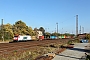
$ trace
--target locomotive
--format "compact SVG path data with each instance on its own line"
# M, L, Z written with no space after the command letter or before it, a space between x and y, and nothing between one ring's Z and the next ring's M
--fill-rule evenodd
M16 35L18 36L14 36L13 40L14 42L19 41L24 41L31 40L31 36L27 35L22 35L24 36L20 35Z

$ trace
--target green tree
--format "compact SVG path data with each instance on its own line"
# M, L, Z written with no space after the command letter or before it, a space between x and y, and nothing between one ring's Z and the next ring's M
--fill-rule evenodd
M90 41L90 34L86 34L86 35L85 39L89 39Z
M35 34L32 28L27 26L25 23L20 20L20 21L15 22L15 24L13 26L13 32L14 34L27 35L27 34L32 36L35 35Z
M13 30L14 34L18 34L16 33L21 34L22 34L22 35L28 32L26 30L27 27L25 23L20 20L20 21L15 22L15 24L13 26Z
M45 35L45 30L42 26L41 28L40 26L39 31L42 31L43 35Z
M46 32L45 35L50 36L51 34L52 33Z
M34 31L38 31L40 29L34 28Z
M57 36L59 35L55 32L50 35L52 36Z
M67 33L63 34L66 36L70 36L72 34Z
M28 35L35 36L35 32L30 26L29 28L28 26L27 31L27 32L30 34Z
M45 32L45 38L49 38L51 35L51 33L47 32Z
M12 31L12 25L8 23L8 24L5 24L3 25L3 32L2 32L2 30L0 31L1 35L0 35L0 39L2 39L2 34L4 34L4 38L5 40L9 40L13 38L13 31ZM4 33L3 33L4 32Z
M38 32L36 32L40 30L36 28L34 28L34 32L36 37L38 37Z

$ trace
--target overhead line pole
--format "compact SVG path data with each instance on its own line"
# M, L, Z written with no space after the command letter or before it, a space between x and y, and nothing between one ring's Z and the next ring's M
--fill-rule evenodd
M58 36L58 23L56 23L57 25L57 38Z
M56 23L57 25L57 34L58 32L58 23Z
M81 33L81 24L80 26L80 35Z
M1 24L2 35L3 43L4 41L4 35L3 26L4 28L3 23L3 18L2 21L2 26Z
M76 15L76 37L78 34L78 15Z
M84 34L84 27L82 27L82 34Z

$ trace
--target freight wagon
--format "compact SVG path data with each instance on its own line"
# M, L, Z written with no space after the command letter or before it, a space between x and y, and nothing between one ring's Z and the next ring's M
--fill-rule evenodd
M50 36L50 39L57 39L57 36Z
M39 40L44 40L44 36L39 36Z
M19 41L24 41L31 40L31 36L27 35L22 35L24 36L21 35L17 35L19 36L14 36L13 40L14 42Z

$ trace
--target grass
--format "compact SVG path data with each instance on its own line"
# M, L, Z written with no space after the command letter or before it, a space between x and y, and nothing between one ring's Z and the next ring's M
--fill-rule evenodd
M68 44L77 43L81 42L77 39L73 40L68 41L67 45Z
M90 55L87 55L86 60L90 60Z
M8 42L12 42L14 40L4 40L5 43L6 42L7 43ZM2 40L0 40L0 42L2 42L4 41Z
M67 45L68 44L72 44L72 41L68 41Z

